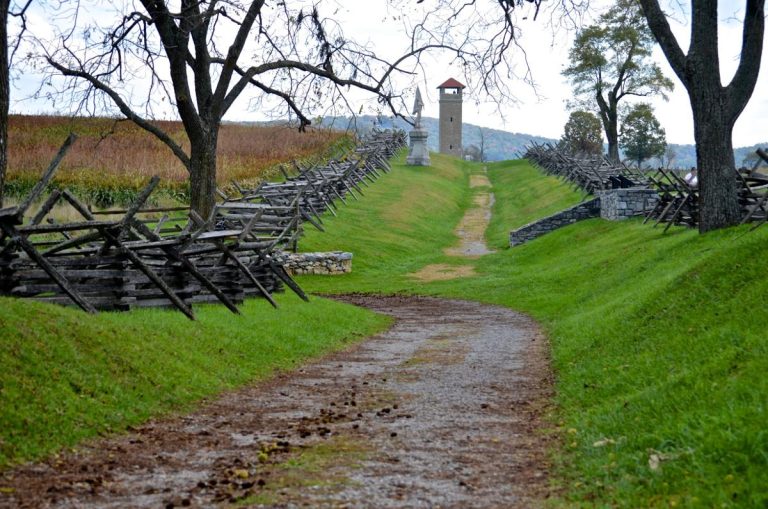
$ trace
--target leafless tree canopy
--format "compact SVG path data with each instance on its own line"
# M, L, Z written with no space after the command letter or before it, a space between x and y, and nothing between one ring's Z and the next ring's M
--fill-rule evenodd
M394 56L381 54L369 43L359 43L345 36L341 26L322 9L334 6L331 2L282 2L217 0L168 2L160 0L142 0L135 4L124 3L120 12L82 0L72 9L53 40L40 42L42 57L53 71L48 81L52 98L67 94L66 102L75 100L82 110L95 113L117 109L126 117L161 139L191 171L193 207L203 211L210 208L215 184L215 147L220 121L247 89L251 108L285 114L286 110L302 129L311 123L311 117L344 106L352 110L348 94L351 89L372 93L393 115L406 110L402 83L411 84L426 51L449 51L465 64L490 70L484 86L489 90L502 82L494 77L499 60L487 62L481 50L485 42L453 28L458 18L449 21L440 32L429 27L435 12L426 12L420 22L404 21L411 38L404 38L402 51ZM180 116L190 143L189 150L150 121L169 108ZM70 78L57 88L55 74ZM205 185L195 181L203 173Z
M171 69L184 64L195 76L188 85L190 97L198 95L199 76L206 68L217 82L222 115L243 91L249 88L250 108L273 112L284 119L286 111L303 126L313 117L342 105L352 112L358 109L347 102L349 89L354 87L377 95L385 109L396 115L408 110L402 96L418 73L424 52L446 51L465 67L465 80L475 80L476 93L498 100L514 100L509 79L530 77L527 64L519 73L513 59L521 55L515 48L519 18L534 17L557 24L578 19L588 6L588 0L390 0L392 12L402 12L403 44L399 51L384 55L370 43L360 43L348 38L333 15L336 2L322 0L283 2L219 0L169 2L141 0L140 5L125 2L122 7L108 8L94 0L80 0L68 8L58 8L56 38L40 41L46 59L82 79L68 82L67 93L74 93L78 103L88 112L107 112L113 99L105 95L107 86L122 95L138 81L148 86L146 97L134 97L129 106L142 116L151 117L178 101L165 58L170 58ZM168 51L167 43L180 48L177 62ZM62 92L61 88L42 92ZM165 16L166 24L156 17Z
M38 41L38 63L43 62L51 71L39 93L77 105L80 112L100 113L117 111L163 141L190 171L193 207L202 213L211 208L215 189L215 155L219 124L241 96L248 98L250 108L295 120L301 130L316 116L338 112L340 107L354 113L359 91L374 94L381 107L400 117L407 109L404 97L422 70L423 55L439 51L447 52L462 66L475 94L501 102L512 100L513 78L529 78L527 65L519 76L511 60L518 35L517 16L540 16L545 12L562 19L580 14L588 0L557 0L550 4L543 0L428 0L390 0L387 4L403 26L402 48L377 48L370 42L358 42L347 37L333 14L340 4L332 0L267 1L263 0L138 0L106 4L93 0L62 2L56 10L55 37ZM189 148L150 121L158 116L179 115L190 144Z
M467 49L455 55L455 59L464 69L463 77L476 98L501 104L517 100L514 91L521 83L533 85L532 66L524 49L518 42L521 35L520 22L526 19L540 20L541 30L555 30L564 26L572 28L580 25L582 17L589 7L589 0L390 0L391 4L404 12L406 18L413 21L406 28L418 41L435 40Z

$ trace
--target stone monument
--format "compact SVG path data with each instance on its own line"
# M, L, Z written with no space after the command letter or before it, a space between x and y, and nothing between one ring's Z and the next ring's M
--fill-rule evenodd
M415 122L414 127L410 133L410 151L406 161L407 164L419 166L430 166L429 154L426 142L428 137L428 133L421 125L421 118L424 105L419 87L417 87L413 110L412 113L415 117Z

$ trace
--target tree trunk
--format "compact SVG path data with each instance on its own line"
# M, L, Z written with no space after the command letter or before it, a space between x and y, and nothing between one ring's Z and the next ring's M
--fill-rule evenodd
M212 129L199 139L191 140L190 163L189 171L190 175L190 208L204 218L208 218L215 205L216 189L216 174L217 166L216 161L218 130Z
M687 56L678 43L657 0L640 0L649 25L671 66L687 89L693 112L700 194L699 231L703 232L738 224L740 220L735 164L732 149L732 127L754 91L761 60L764 30L764 0L746 0L741 55L736 73L728 86L722 87L719 66L718 37L718 0L695 0L692 5L691 39Z
M9 98L10 94L9 83L7 23L8 18L9 0L0 0L0 27L2 27L2 33L0 33L0 209L3 205L5 180L7 168L7 148L8 126Z
M598 92L596 96L598 105L600 110L600 117L602 122L608 145L608 159L615 163L619 163L618 124L617 101L611 92L608 101L604 99L601 92Z
M619 163L620 160L619 155L618 130L618 123L616 105L612 104L610 108L602 115L604 128L608 145L608 159L614 163Z
M616 115L609 121L609 125L605 128L608 145L608 159L614 163L619 163L620 159L619 155L618 132Z
M696 146L699 187L699 231L702 233L720 228L736 225L741 221L740 208L738 202L738 183L736 177L732 141L732 133L733 125L726 120L721 101L716 96L706 100L691 100L694 116L694 126Z

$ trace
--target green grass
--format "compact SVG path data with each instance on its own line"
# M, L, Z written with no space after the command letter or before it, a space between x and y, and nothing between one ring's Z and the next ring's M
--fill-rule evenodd
M325 217L326 234L309 230L303 250L345 249L354 253L353 274L332 277L306 276L298 279L306 289L317 292L419 293L476 300L508 306L529 313L543 325L550 338L557 393L552 425L561 445L554 450L556 494L552 506L621 507L764 507L768 502L768 377L768 338L763 309L768 286L762 255L768 245L768 227L749 234L742 227L704 235L674 227L667 234L637 221L611 223L597 219L578 223L513 249L505 248L508 230L577 202L581 196L519 161L487 165L497 203L486 237L499 252L476 260L446 257L442 249L455 243L454 228L477 191L468 187L469 174L479 172L481 166L434 154L432 168L408 167L398 158L392 172L364 190L365 197L341 207L337 218ZM183 408L207 395L290 366L312 354L345 345L346 339L383 326L382 319L318 298L309 306L286 296L283 311L275 313L258 301L249 304L243 317L232 317L217 307L205 308L195 325L174 312L158 311L88 317L76 311L0 299L2 332L2 416L3 450L9 459L32 457L57 448L49 430L61 430L60 444L72 444L84 436L138 422L151 413ZM435 263L474 266L477 276L422 284L408 274ZM284 361L264 367L279 345L290 352ZM274 339L284 320L292 323L280 340ZM18 338L9 343L7 330L16 331Z
M489 177L496 189L507 189L515 191L504 194L503 199L497 199L492 210L493 217L501 219L492 222L487 231L487 238L490 246L494 248L507 248L510 231L574 205L587 198L587 196L573 192L566 182L550 178L543 178L541 172L534 168L524 160L487 163Z
M277 298L282 308L275 310L261 299L247 300L240 316L233 315L221 305L197 306L198 321L191 322L178 312L156 309L91 316L74 309L0 297L0 422L0 467L40 457L93 436L122 430L157 414L187 409L194 403L228 389L270 376L277 370L287 370L311 357L342 348L389 325L389 319L356 307L318 298L307 304L288 294Z
M543 324L550 337L557 384L555 427L562 447L553 452L557 465L555 483L563 489L552 504L592 507L764 507L768 502L768 336L763 309L768 283L761 255L768 244L768 227L746 235L743 227L703 235L675 228L666 234L638 221L612 223L597 219L573 225L514 249L506 248L475 261L450 261L440 250L455 241L445 234L457 221L456 211L434 202L447 195L465 205L471 193L460 176L451 176L451 189L434 188L432 181L446 165L465 172L477 171L477 166L436 158L433 164L441 169L419 169L397 166L379 193L342 211L338 220L328 221L328 235L309 234L305 248L329 248L333 239L344 239L344 248L354 252L353 275L330 279L307 277L300 280L311 290L329 292L356 290L433 294L501 304L530 313ZM491 246L504 247L510 229L574 203L582 198L561 185L555 186L523 162L505 162L488 167L497 203L487 234ZM406 275L420 268L400 258L412 255L421 263L474 263L476 277L430 283L416 283ZM400 216L416 218L429 228L414 236L376 214L393 202L401 203ZM416 186L423 186L424 200L397 200ZM397 236L397 250L371 231Z
M321 233L307 226L308 236L300 242L301 251L345 250L353 252L353 273L339 277L305 276L302 281L311 280L313 291L342 292L366 292L419 291L421 286L406 275L430 263L464 263L443 255L442 249L455 242L454 228L471 202L469 187L469 163L434 153L434 165L429 168L404 165L404 154L393 162L394 170L363 190L365 194L359 201L347 198L349 206L341 205L337 217L323 217L328 233Z

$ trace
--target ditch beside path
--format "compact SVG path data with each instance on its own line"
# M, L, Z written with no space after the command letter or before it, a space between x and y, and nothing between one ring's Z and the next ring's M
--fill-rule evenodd
M233 391L189 414L150 422L120 437L105 440L39 464L29 465L0 475L0 507L208 507L222 505L285 507L537 507L547 492L546 436L539 431L552 388L545 338L530 318L505 308L462 301L415 297L359 297L342 299L396 317L394 327L344 352L335 354L264 383Z

